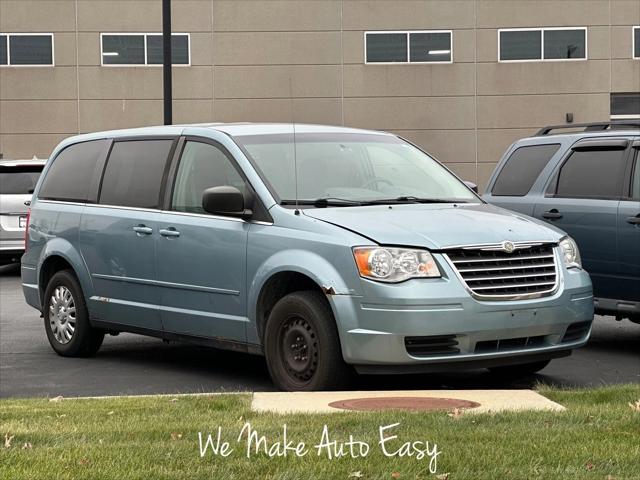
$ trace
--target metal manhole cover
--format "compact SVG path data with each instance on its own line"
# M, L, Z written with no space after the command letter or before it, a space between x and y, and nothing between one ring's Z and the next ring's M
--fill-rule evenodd
M458 399L421 397L374 397L372 398L361 398L342 400L329 403L329 406L337 409L361 411L388 410L397 410L420 411L466 409L475 408L481 405L476 402Z

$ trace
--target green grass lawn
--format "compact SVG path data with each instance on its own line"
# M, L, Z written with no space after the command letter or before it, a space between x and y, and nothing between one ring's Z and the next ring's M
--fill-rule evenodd
M445 412L425 413L387 412L322 415L275 415L250 412L250 395L225 395L186 397L157 397L52 401L42 399L0 400L0 479L246 479L321 479L326 478L403 479L426 478L471 479L640 479L640 412L628 405L640 399L640 384L589 390L561 390L542 388L540 393L568 407L566 412L532 412L449 416ZM261 449L246 456L247 436L238 441L239 432L248 421L257 433L266 437L269 449L283 437L283 424L287 424L287 437L294 444L305 441L306 455L298 457L292 449L284 456L270 456ZM347 444L344 457L329 459L325 447L317 454L325 423L328 429L329 441L348 442L350 438L370 444L368 455L352 458ZM395 453L406 442L429 442L429 451L419 460L418 450L425 450L425 445L417 445L412 456L384 456L379 443L379 427L396 423L401 425L386 431L385 436L398 436L385 442L387 453ZM218 427L222 428L222 440L229 442L228 457L213 453L210 447L201 458L198 433L211 434L215 444ZM440 453L432 460L435 450Z

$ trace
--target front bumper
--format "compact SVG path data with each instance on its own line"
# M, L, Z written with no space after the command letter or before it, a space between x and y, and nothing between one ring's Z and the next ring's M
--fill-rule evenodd
M376 371L391 373L395 371L412 371L444 369L454 366L472 368L530 362L566 355L587 342L594 313L591 280L584 270L561 268L559 288L553 295L536 299L509 301L479 301L473 298L447 266L441 279L418 279L392 285L363 280L363 296L335 295L329 297L337 322L345 361L356 366L361 372ZM455 352L424 354L409 353L406 343L407 337L429 337L445 336L455 341Z

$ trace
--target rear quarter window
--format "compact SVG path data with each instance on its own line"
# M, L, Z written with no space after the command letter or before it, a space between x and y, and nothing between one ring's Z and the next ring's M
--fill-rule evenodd
M0 195L29 195L33 193L36 184L43 168L42 166L13 166L9 167L0 165Z
M560 144L545 144L543 145L536 145L519 147L509 156L497 177L491 192L493 196L523 196L527 195L536 180L544 168L560 147Z
M87 202L96 172L97 162L105 155L109 140L97 140L74 144L66 148L55 157L51 166L47 171L41 188L38 193L38 197L44 199L83 202Z

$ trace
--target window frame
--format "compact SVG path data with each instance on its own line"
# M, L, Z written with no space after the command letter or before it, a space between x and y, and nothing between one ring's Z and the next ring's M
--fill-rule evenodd
M137 67L142 67L163 68L163 63L153 64L148 63L148 53L147 36L162 36L162 32L100 32L100 67L122 67L126 68ZM114 64L104 63L104 45L103 40L104 36L142 36L144 40L144 63L136 64L126 63L128 64ZM191 34L187 32L172 32L172 36L187 36L188 63L184 64L176 64L172 63L172 67L188 67L192 66L191 49Z
M452 64L453 62L454 49L453 38L453 30L449 29L433 29L431 30L371 30L363 32L364 46L364 50L363 52L365 65L406 65L419 64L423 65L440 64ZM418 34L423 33L449 33L450 56L450 60L446 61L411 61L410 35L414 33ZM406 61L378 62L369 62L367 55L367 35L371 34L373 35L380 34L406 34L407 56Z
M55 67L55 37L54 33L40 32L0 32L0 36L6 36L6 52L7 64L0 64L0 68L48 68ZM51 38L51 63L45 64L12 64L11 59L10 38L13 36L47 36Z
M636 26L632 26L631 29L631 58L635 60L640 60L640 56L636 56L635 53L636 48L635 41L635 33L636 31L640 31L640 25ZM640 51L640 45L639 43L638 48Z
M566 62L585 61L589 59L588 50L588 27L533 27L511 28L498 28L497 34L498 63L521 63L544 62ZM565 31L566 30L582 30L585 34L585 53L584 57L576 58L552 58L550 59L544 58L545 36L545 31L557 31L559 30ZM501 59L501 32L521 32L523 31L539 31L541 35L540 59Z

